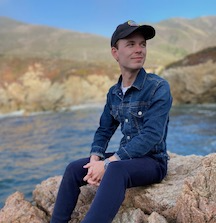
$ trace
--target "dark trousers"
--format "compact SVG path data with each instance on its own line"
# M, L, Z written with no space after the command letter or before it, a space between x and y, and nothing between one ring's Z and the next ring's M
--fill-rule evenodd
M160 162L152 158L145 156L146 157L118 161L110 163L106 171L98 188L94 199L89 210L81 223L108 223L112 222L120 207L124 199L126 190L126 188L149 185L154 183L158 183L165 177L167 170L167 163L165 160ZM76 205L80 191L80 187L87 183L82 180L87 173L87 170L82 167L89 162L89 158L84 158L70 163L67 167L64 174L59 190L54 209L51 221L51 223L67 223L71 219L71 215ZM113 155L110 154L106 156Z

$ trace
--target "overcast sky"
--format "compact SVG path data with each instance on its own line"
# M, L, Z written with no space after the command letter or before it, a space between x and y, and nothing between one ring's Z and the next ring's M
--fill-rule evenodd
M24 22L33 24L46 25L54 27L67 29L75 31L91 33L100 35L110 37L117 25L131 19L137 22L152 23L158 22L166 19L178 17L191 19L202 16L216 15L216 0L135 0L128 1L126 0L0 0L0 16L4 16Z

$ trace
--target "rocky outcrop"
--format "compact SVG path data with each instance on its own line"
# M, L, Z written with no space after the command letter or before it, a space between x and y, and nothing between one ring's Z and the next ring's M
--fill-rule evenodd
M182 190L181 194L177 201L176 208L178 210L177 215L177 222L185 223L189 222L204 223L202 222L215 223L216 221L216 156L212 156L211 158L203 159L202 167L199 171L194 177L190 177L185 180Z
M174 101L174 104L190 103L194 104L211 103L215 103L216 101L216 47L207 49L198 53L188 56L182 60L172 64L167 67L160 75L167 79L170 84L173 97Z
M45 212L32 205L32 204L24 199L24 195L20 192L16 192L10 196L6 201L4 208L0 211L0 223L31 223L47 223L48 221L48 217L47 217Z
M120 209L113 222L118 223L191 223L216 223L216 152L205 157L199 156L182 156L174 154L170 154L169 169L167 177L161 183L145 187L133 188L127 190L125 199ZM19 222L21 223L32 222L44 223L49 221L53 208L59 185L61 180L61 175L47 179L37 186L33 192L33 205L23 199L23 195L17 192L8 198L4 207L0 212L0 223ZM88 209L96 192L97 188L88 185L81 188L81 193L76 207L72 217L71 223L79 223ZM31 219L31 221L26 221L26 219Z
M97 64L85 65L85 69L75 63L71 65L69 61L44 61L35 59L35 61L26 61L19 74L12 70L8 69L10 65L15 67L25 62L21 61L10 63L6 67L0 64L0 71L2 78L0 84L0 113L6 113L21 110L27 113L42 111L59 111L63 109L67 109L74 105L96 102L104 102L108 89L116 82L119 71L116 66L106 65L101 64L97 68ZM158 68L158 72L170 83L174 104L181 104L190 103L194 104L207 103L216 103L216 46L186 57L182 60L167 66L164 70L159 72L163 68ZM146 70L150 72L155 72L152 70Z
M31 112L44 111L57 111L69 108L74 105L86 103L94 101L95 102L104 101L107 92L109 88L114 82L110 80L108 76L104 75L93 74L83 75L70 75L66 78L60 77L58 81L54 81L48 78L46 73L45 73L43 65L39 63L36 63L30 66L29 66L27 71L15 81L11 83L1 81L3 82L0 85L0 113L6 113L21 110L23 110L27 113Z

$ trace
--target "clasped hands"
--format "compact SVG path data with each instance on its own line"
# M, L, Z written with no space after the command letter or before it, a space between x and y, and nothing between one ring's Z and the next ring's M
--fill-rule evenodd
M82 179L91 185L94 185L99 186L102 178L104 174L105 171L104 166L104 161L100 160L98 156L94 155L92 155L90 159L90 162L83 166L83 167L88 169L87 175Z

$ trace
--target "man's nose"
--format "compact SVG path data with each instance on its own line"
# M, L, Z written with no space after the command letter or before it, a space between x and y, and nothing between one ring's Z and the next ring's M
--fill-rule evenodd
M135 51L138 52L142 52L143 48L143 47L138 44L135 46Z

